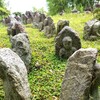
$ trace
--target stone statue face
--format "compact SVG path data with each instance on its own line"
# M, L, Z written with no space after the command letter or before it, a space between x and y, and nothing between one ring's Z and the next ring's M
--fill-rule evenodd
M63 43L64 48L67 49L67 50L72 48L72 39L68 36L69 37L64 37L62 41Z

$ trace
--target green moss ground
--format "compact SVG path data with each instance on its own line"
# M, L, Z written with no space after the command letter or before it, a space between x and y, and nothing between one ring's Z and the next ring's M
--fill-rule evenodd
M34 100L57 100L59 97L61 86L61 85L63 78L66 67L67 61L65 60L61 60L55 56L54 47L55 43L54 42L54 37L50 38L49 39L45 37L43 32L39 32L39 30L35 28L32 28L32 25L26 25L26 30L29 36L31 46L32 56L32 62L31 64L32 68L32 72L30 72L29 76L28 74L30 86L33 97L34 95ZM70 26L79 33L79 37L81 38L82 46L82 48L87 48L91 47L93 48L97 48L99 52L98 54L98 58L97 59L99 63L100 61L100 40L91 42L92 41L85 41L82 39L83 33L84 23L93 18L92 14L64 14L63 16L55 15L57 16L52 16L53 19L55 24L57 24L58 20L63 19L69 20L70 22ZM11 47L9 40L9 37L7 36L6 27L0 25L0 46L1 48L6 47ZM1 87L0 88L0 95L1 99L0 100L4 100L2 98L4 94L3 93ZM37 61L41 66L41 68L34 67Z

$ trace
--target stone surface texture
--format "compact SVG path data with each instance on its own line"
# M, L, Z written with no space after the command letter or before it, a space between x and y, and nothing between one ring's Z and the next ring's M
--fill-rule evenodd
M66 68L64 79L61 87L61 91L60 100L99 100L100 98L99 99L93 98L95 99L90 99L90 95L92 96L90 92L91 84L93 84L94 70L95 65L96 61L97 53L97 49L91 48L87 48L89 49L80 49L73 53L68 60L67 69Z
M2 48L4 49L0 49L0 77L3 81L3 83L5 94L5 100L31 100L31 95L29 87L28 79L27 75L27 71L25 65L18 55L8 48Z
M11 38L12 47L13 51L17 53L21 58L25 64L27 68L28 71L30 69L31 57L30 43L28 37L26 33L20 33L16 35Z
M84 30L83 39L87 40L91 40L91 41L95 40L100 39L100 21L95 19L91 20L85 23Z

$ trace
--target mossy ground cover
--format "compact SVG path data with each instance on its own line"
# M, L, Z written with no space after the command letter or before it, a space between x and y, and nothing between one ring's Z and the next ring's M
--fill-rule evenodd
M55 51L54 44L55 46L54 38L56 37L48 38L45 37L43 32L39 32L39 30L35 28L32 28L32 25L26 25L26 30L28 34L30 40L30 44L32 53L32 61L31 65L32 67L32 71L29 73L28 78L29 76L29 81L32 94L34 96L34 100L57 100L59 97L60 93L61 85L63 78L67 62L66 60L62 60L55 56L55 54L54 49ZM62 16L58 15L54 16L52 16L53 19L55 24L57 24L58 20L63 19L69 20L70 22L70 26L79 33L79 37L81 38L82 48L87 48L91 47L93 48L97 48L99 52L98 55L98 59L97 59L100 63L100 40L96 41L84 41L82 37L83 35L83 33L84 23L93 18L93 15L91 14L65 14ZM9 40L9 38L6 31L6 27L0 25L0 48L7 47L11 47ZM35 67L35 64L38 62L40 65L40 67ZM0 91L0 97L3 97L3 93L4 92ZM0 99L1 100L3 100L4 99ZM0 89L2 90L1 87Z

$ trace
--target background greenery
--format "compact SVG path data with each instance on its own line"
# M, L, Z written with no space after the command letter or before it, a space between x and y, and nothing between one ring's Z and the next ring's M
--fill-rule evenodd
M63 11L66 12L68 12L75 8L77 8L78 11L82 12L87 9L91 10L89 9L93 10L94 6L94 0L46 0L48 4L48 9L50 14L53 15L57 14ZM99 2L99 0L95 0L98 2Z
M6 6L6 4L5 6L4 0L0 0L0 20L9 15L10 13L9 9L8 11Z
M67 61L65 60L61 60L55 56L55 47L54 49L55 41L54 43L55 36L51 38L47 38L45 37L43 32L39 32L39 30L35 28L33 28L31 24L30 25L26 25L26 30L28 34L30 40L30 44L32 53L32 63L31 61L32 70L29 74L28 76L31 90L33 97L34 95L34 100L58 100L60 94L61 86L61 85L66 67ZM62 16L58 15L52 16L52 17L54 21L55 25L57 24L58 20L63 19L69 20L70 22L70 27L71 27L78 32L79 36L81 40L82 46L82 48L88 48L92 47L93 48L97 48L98 50L98 55L97 59L99 63L100 61L100 40L96 41L84 41L82 37L83 37L83 30L85 22L93 18L93 14L86 14L82 13L80 14L65 14ZM9 47L10 49L11 46L8 35L7 34L7 30L6 32L7 27L0 25L0 48L7 47ZM3 90L2 89L2 82L0 82L0 100L3 100L4 94ZM38 62L40 65L40 67L35 67L35 64Z

